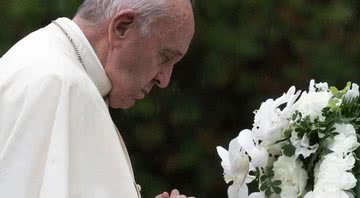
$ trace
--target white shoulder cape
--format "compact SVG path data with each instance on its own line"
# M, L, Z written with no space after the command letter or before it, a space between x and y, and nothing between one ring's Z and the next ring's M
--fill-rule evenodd
M111 85L94 51L76 24L67 18L61 18L56 21L66 30L77 46L84 62L86 71L81 66L71 44L63 32L56 26L52 24L29 35L19 42L0 59L0 197L9 198L135 198L140 197L128 158L126 149L120 140L103 98L111 90Z

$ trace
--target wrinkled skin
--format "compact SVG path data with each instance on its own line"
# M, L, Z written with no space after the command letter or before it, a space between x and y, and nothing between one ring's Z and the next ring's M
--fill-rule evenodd
M191 5L188 1L177 0L172 2L172 17L162 17L151 25L151 31L149 36L144 37L136 22L136 14L131 10L124 10L119 12L109 23L108 37L109 41L107 52L103 57L102 62L112 85L112 89L109 95L110 106L114 108L121 108L125 109L133 106L136 100L142 99L150 92L154 85L163 88L167 87L170 81L174 65L183 58L188 49L194 33L194 20Z

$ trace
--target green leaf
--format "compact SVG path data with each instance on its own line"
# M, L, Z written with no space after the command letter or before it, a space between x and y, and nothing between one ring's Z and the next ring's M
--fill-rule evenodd
M265 193L266 197L270 197L271 193L272 195L272 190L271 192L270 188L267 188L265 191Z
M276 194L280 194L282 190L280 187L274 187L273 189Z
M261 177L260 175L260 179L261 181L265 181L267 179L267 175L262 175Z
M291 144L286 144L283 148L284 154L285 156L290 157L294 155L295 153L296 148Z
M275 180L273 183L273 185L277 186L281 185L282 181L281 183L281 180Z
M339 90L335 87L333 86L332 85L329 89L332 94L335 95L339 93Z
M284 134L285 138L290 138L291 136L292 130L290 129L288 129L284 131Z
M342 94L345 94L350 88L352 84L351 82L347 82L347 84L345 88L340 91Z
M335 98L331 98L329 101L329 102L328 106L332 109L336 108L336 105L338 100Z
M264 184L263 184L260 186L260 190L263 191L267 190L268 186Z

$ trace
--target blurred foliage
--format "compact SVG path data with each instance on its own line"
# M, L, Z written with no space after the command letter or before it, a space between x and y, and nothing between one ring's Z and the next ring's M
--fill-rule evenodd
M165 90L156 90L146 99L140 102L130 110L111 110L115 122L121 130L130 152L138 182L142 184L145 198L153 197L160 192L176 187L186 194L192 194L198 197L217 198L226 196L226 186L222 178L222 169L215 149L217 145L227 146L228 142L242 129L252 127L253 110L259 107L261 101L269 97L279 96L292 85L304 90L312 78L341 87L348 81L360 83L360 0L243 0L203 1L197 0L195 8L197 30L192 46L184 60L176 66L171 85ZM0 2L1 15L0 20L0 56L4 53L17 41L30 32L45 25L60 16L72 17L81 1L77 0L13 0Z

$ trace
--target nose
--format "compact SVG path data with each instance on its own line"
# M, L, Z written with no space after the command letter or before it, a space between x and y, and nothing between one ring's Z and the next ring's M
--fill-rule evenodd
M164 68L160 71L159 71L155 77L155 79L157 86L161 88L165 88L169 85L173 69L173 65L169 66L165 68Z

